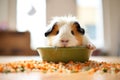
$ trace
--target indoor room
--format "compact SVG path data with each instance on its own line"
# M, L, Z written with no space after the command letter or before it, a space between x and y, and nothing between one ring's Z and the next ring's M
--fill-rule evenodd
M42 60L40 53L37 49L42 47L47 48L46 43L46 38L45 33L48 26L51 22L51 20L55 17L63 17L67 16L76 17L76 18L80 24L78 25L83 28L84 28L85 32L85 34L88 38L89 40L96 48L92 51L90 53L88 60L94 60L99 62L106 61L104 62L115 63L120 63L120 37L119 33L120 27L120 11L119 6L120 0L0 0L0 64L17 61L31 60L35 60L40 61ZM44 80L46 79L42 79L32 78L35 80ZM4 80L4 78L0 78L0 80ZM57 47L55 46L51 46L55 48ZM35 74L29 74L32 75L37 75ZM9 79L12 80L17 80L15 79ZM115 80L119 80L120 78L118 79ZM119 70L120 72L120 67Z

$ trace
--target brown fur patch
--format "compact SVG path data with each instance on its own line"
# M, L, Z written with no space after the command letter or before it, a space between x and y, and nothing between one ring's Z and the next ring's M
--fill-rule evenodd
M58 25L56 23L53 30L49 35L50 36L54 36L58 33L56 32L59 31Z
M54 28L51 33L50 33L48 37L49 37L48 40L48 44L49 46L53 46L52 40L53 42L54 37L57 33L57 32L59 29L57 24L55 24Z
M74 35L77 40L79 45L77 46L81 46L83 42L83 35L82 35L78 32L75 24L74 23L71 27L73 32L74 32Z

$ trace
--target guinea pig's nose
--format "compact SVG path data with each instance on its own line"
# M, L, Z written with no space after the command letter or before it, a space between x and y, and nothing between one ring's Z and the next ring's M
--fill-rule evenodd
M64 40L64 39L60 41L63 43L68 43L70 41L68 40Z

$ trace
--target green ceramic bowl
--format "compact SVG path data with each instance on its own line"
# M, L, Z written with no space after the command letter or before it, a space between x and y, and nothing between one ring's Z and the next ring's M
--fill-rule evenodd
M58 47L39 47L41 48L37 48L37 50L42 60L56 62L61 62L59 61L63 62L76 61L83 62L88 61L91 53L91 50L87 49L89 48L83 47L69 47L65 48L61 47L57 48Z

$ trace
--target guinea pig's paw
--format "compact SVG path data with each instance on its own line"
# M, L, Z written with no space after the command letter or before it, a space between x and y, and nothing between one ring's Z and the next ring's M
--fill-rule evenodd
M91 43L88 43L86 47L89 49L94 50L97 48Z

